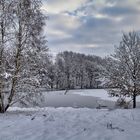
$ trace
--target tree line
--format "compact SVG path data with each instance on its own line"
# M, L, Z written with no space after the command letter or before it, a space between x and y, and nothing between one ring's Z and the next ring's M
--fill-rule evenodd
M43 85L50 89L55 89L59 90L66 89L78 89L91 88L89 89L95 88L99 88L103 87L102 84L102 78L101 73L103 69L104 65L104 59L101 58L97 56L91 55L87 55L71 52L66 51L58 54L57 54L56 58L54 62L50 63L50 66L48 67L48 71L44 71L43 75L42 80Z

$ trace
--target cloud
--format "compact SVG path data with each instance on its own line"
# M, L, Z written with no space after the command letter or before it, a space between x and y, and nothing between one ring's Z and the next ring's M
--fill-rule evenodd
M139 20L140 10L140 0L84 0L49 0L45 1L43 6L42 9L45 10L49 17L46 28L46 32L48 40L48 45L51 51L55 53L61 51L68 50L75 51L83 53L91 54L92 53L97 55L104 56L114 52L114 45L118 45L120 40L121 40L121 36L123 32L128 32L134 30L139 31L140 19Z
M123 16L127 15L131 15L136 14L140 11L139 10L134 8L135 7L127 7L119 6L120 5L113 7L106 7L102 9L101 13L102 13L112 16L122 16L123 14Z
M44 0L44 4L42 8L43 9L47 11L47 12L52 14L56 14L66 11L70 11L68 12L76 10L78 8L84 4L87 0L46 0L48 1Z

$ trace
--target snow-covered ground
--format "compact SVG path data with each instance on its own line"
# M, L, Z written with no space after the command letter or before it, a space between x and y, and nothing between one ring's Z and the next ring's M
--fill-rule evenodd
M0 114L0 140L133 140L140 140L140 109L127 109L129 110L110 108L109 106L105 109L95 109L97 104L93 105L93 109L85 108L59 107L61 101L68 106L74 105L70 103L73 103L80 106L77 107L81 107L80 105L84 103L83 107L86 107L89 103L94 104L94 102L101 102L104 106L113 101L113 102L118 99L114 97L109 97L106 90L101 89L99 90L69 90L65 96L65 91L61 91L45 92L44 95L46 102L52 102L52 101L56 102L56 108L52 107L34 108L24 108L12 107L4 114ZM86 99L86 102L82 101ZM138 101L140 101L138 96ZM54 103L51 104L54 106Z
M66 108L56 108L58 109L52 108L32 109L30 108L26 109L22 108L12 108L5 114L0 114L0 140L140 140L140 109L130 110L116 110L90 109L84 108L80 109Z

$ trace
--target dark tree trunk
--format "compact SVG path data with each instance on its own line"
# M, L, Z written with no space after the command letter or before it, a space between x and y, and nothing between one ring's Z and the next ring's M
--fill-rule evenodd
M83 88L83 76L81 74L81 79L79 80L81 80L80 82L81 86L80 84L82 90Z
M70 89L70 75L71 74L67 73L67 89Z
M133 97L132 101L133 99L133 108L136 108L136 94L134 92Z
M6 110L5 109L3 105L0 105L0 113L5 113Z
M59 83L57 79L56 85L56 89L59 89Z

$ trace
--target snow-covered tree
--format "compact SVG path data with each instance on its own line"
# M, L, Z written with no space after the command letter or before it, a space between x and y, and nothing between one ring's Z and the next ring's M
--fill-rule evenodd
M117 47L115 53L112 57L107 59L106 72L108 83L107 83L109 87L113 87L113 88L110 92L115 95L120 97L124 97L128 96L132 97L133 104L133 108L137 107L136 106L136 98L139 94L140 96L140 39L139 35L135 32L131 32L128 34L123 34L122 39L122 40L120 43L119 47Z
M0 3L0 112L4 112L4 97L5 87L7 87L8 81L10 74L9 76L8 70L10 69L9 65L10 55L11 52L7 50L10 49L6 46L11 46L11 40L13 39L12 32L12 28L14 23L13 20L13 13L12 15L11 11L13 7L13 0L1 0Z
M0 112L4 112L13 104L18 100L26 96L34 91L40 84L40 77L39 72L41 64L43 64L43 56L47 54L47 50L45 44L45 40L42 34L42 29L45 22L45 16L43 16L40 9L41 7L41 1L37 0L31 1L33 0L2 0L0 3L0 15L1 13L0 20L1 24L0 33L0 39L1 58L0 65L1 69L0 74Z

